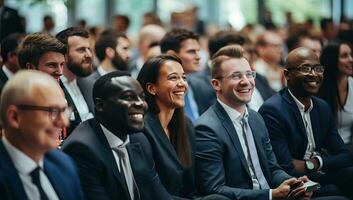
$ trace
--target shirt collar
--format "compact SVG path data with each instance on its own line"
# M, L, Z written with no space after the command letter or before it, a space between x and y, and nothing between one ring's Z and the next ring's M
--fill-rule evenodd
M8 153L15 167L19 173L27 175L30 174L33 170L39 166L40 167L43 169L43 160L40 160L38 163L33 160L28 156L21 151L10 143L6 138L7 137L2 137L2 139L4 146Z
M233 123L235 121L240 122L243 117L245 118L246 120L248 117L248 111L246 107L245 106L245 111L244 116L241 115L241 113L227 105L222 102L221 100L217 99L217 100L225 110L228 115Z
M69 81L63 74L61 77L60 75L60 80L65 84L70 84L71 85L72 84L76 84L76 78L71 81Z
M310 98L310 106L307 111L305 111L305 107L292 93L289 89L288 90L290 94L294 100L297 106L301 112L310 112L313 108L312 98L311 100Z
M97 67L97 69L98 73L102 76L112 71L109 71L105 70L101 65Z
M119 147L125 147L128 143L129 145L129 135L128 135L126 140L125 141L125 142L120 139L120 138L115 135L105 127L101 124L100 123L101 129L102 127L103 132L106 137L110 147L112 148Z
M3 71L7 77L9 79L13 77L14 73L9 70L5 64L4 64L2 68Z

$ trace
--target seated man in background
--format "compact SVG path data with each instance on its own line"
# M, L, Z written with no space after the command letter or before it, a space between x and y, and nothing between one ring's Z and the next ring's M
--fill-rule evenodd
M19 63L22 69L30 69L42 71L54 77L58 82L63 73L63 68L65 64L65 59L66 49L65 45L53 36L45 33L32 33L34 34L27 35L20 44L17 54Z
M79 178L73 161L66 155L59 150L55 150L57 146L57 139L62 129L68 125L68 117L71 112L67 105L64 95L58 83L51 77L45 73L34 71L20 71L15 74L14 77L7 82L2 92L0 110L1 108L1 122L4 130L4 135L0 142L0 195L1 199L39 199L62 200L83 199Z
M95 105L95 118L86 121L79 125L64 143L63 150L75 160L78 166L84 193L88 199L133 199L167 200L171 198L162 185L155 170L151 151L147 151L151 148L146 137L140 132L144 126L144 116L147 106L144 100L144 93L139 83L131 77L127 72L119 71L115 71L100 77L93 86L93 97Z
M353 186L353 157L345 146L341 138L338 134L336 126L329 105L322 100L313 96L317 93L322 82L323 78L324 66L320 65L319 59L313 51L306 48L302 47L293 50L288 54L286 66L284 73L288 83L288 87L282 90L277 94L266 101L260 109L259 112L264 119L268 130L274 152L281 167L289 174L296 177L307 175L310 179L320 183L323 187L313 194L319 196L324 195L343 194L352 199L353 195L352 184Z

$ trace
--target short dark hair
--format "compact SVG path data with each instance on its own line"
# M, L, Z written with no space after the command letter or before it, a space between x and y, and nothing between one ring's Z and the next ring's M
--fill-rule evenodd
M127 28L128 26L129 28L130 22L130 20L128 16L124 15L117 15L113 18L116 20L119 19L123 21L124 21L124 22Z
M228 45L235 44L241 45L242 46L247 43L247 39L242 34L232 31L220 31L209 40L208 46L210 57L211 57L220 49Z
M24 35L19 33L12 33L4 38L1 42L1 56L3 59L3 63L6 63L8 58L8 54L12 52L15 53L18 46L22 39L23 39Z
M114 71L109 73L108 73L98 78L95 82L93 86L92 98L93 98L94 103L96 103L97 98L104 99L106 99L110 95L112 94L108 93L106 92L110 90L106 88L109 87L108 83L110 83L112 78L116 77L125 76L131 76L129 72L125 71Z
M183 167L188 167L191 162L191 149L187 130L186 125L186 119L184 113L184 108L182 107L180 108L176 108L173 115L171 120L168 125L168 127L170 130L170 136L171 142L175 147L178 156L181 162ZM163 54L158 56L148 59L145 63L141 69L137 78L141 85L143 89L145 94L145 98L149 108L149 111L155 114L161 112L156 103L155 96L149 93L147 89L147 83L156 83L159 77L159 73L162 66L165 62L169 61L173 61L177 62L181 64L181 60L176 56Z
M26 36L19 45L17 54L18 56L18 60L21 68L25 69L27 63L30 63L37 67L40 59L45 53L50 52L57 52L62 54L65 55L67 51L66 46L52 35L45 33L34 33Z
M61 41L61 42L67 46L68 46L68 38L72 36L77 36L87 38L89 37L89 35L88 31L82 28L78 27L71 27L59 32L56 36L56 38Z
M333 24L333 19L331 18L324 18L320 20L320 26L321 30L327 29L325 28L329 25L327 24Z
M198 41L199 39L198 35L191 31L184 29L179 28L175 28L168 32L166 34L162 39L160 43L162 53L166 53L168 50L172 50L178 53L179 52L181 47L181 43L185 40L189 39L193 39Z
M95 52L97 57L100 61L104 60L105 56L105 52L108 47L109 47L115 50L116 47L118 43L117 42L117 37L111 34L107 34L105 35L101 35L97 41L96 40L95 47Z
M239 59L244 57L243 54L243 48L239 45L229 45L222 48L213 55L212 59L211 70L211 74L212 78L216 79L222 76L221 69L221 67L222 63L233 58Z

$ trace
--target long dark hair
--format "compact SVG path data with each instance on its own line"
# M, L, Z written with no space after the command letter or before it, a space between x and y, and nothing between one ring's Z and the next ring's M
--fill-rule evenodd
M332 109L332 113L336 122L338 122L338 110L344 110L344 105L342 105L339 93L338 82L339 71L338 67L340 47L343 43L339 42L335 42L329 44L324 48L320 57L320 63L326 67L323 76L323 82L318 93L318 96L326 101L330 105Z
M180 108L176 108L173 115L171 120L168 125L170 132L170 142L176 149L177 154L181 163L185 168L191 165L191 149L187 130L186 125L186 119L184 113L184 108L182 107ZM145 93L145 98L147 103L149 107L149 111L157 115L160 111L156 103L155 96L151 94L147 91L147 84L150 83L155 84L159 77L159 73L161 68L165 62L170 61L174 61L182 64L181 60L177 56L163 54L158 56L153 57L146 61L139 73L137 79L140 83Z

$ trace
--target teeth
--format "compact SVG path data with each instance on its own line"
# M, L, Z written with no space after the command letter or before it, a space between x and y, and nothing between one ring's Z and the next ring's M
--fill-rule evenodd
M131 115L132 117L133 118L140 120L143 119L143 115L141 114L133 114Z
M179 95L184 95L186 93L184 92L174 92L174 94Z
M316 86L318 83L315 81L309 81L308 84L312 86Z

